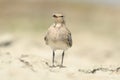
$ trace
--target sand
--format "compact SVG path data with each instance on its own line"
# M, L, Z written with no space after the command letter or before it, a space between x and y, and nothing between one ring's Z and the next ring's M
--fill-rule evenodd
M108 38L103 38L103 37L100 39L94 35L90 34L84 34L84 38L82 33L82 35L73 34L73 47L67 50L65 54L64 65L67 67L63 68L59 68L59 67L54 68L50 68L49 65L51 65L52 56L52 52L50 48L44 44L43 35L39 35L41 36L39 38L34 36L35 37L28 35L24 36L16 36L13 34L4 34L6 35L1 35L1 39L0 43L4 44L7 42L11 43L7 45L1 45L0 48L0 80L120 80L120 66L119 61L120 63L119 54L119 49L117 49L117 44L113 41ZM56 54L56 65L59 65L60 63L61 57L61 53L60 52L56 52L59 54ZM78 41L79 39L79 43Z

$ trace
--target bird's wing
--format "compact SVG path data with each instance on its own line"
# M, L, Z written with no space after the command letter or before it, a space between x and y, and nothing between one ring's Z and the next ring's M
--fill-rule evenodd
M67 38L67 42L70 47L72 46L72 38L71 33L68 33Z
M67 27L66 29L67 30L66 43L69 44L67 45L71 47L72 45L72 38L71 33Z
M47 41L47 36L45 34L44 40Z
M49 34L54 26L56 25L54 24L52 24L48 29L48 30L44 38L44 39L46 43L47 44L48 44L48 40Z
M44 38L44 40L46 43L47 45L48 43L48 32L47 32Z

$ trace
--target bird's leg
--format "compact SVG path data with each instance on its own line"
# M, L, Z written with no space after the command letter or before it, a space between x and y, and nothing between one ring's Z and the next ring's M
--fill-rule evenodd
M53 49L53 56L52 63L52 67L55 67L54 62L55 55L55 51Z
M61 63L60 67L64 67L63 64L64 55L64 51L63 50L62 57Z

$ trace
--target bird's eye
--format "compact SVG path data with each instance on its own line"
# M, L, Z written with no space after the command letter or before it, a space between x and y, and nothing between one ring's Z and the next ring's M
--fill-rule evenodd
M63 17L65 16L61 16L59 17Z
M55 15L53 15L53 17L58 17Z

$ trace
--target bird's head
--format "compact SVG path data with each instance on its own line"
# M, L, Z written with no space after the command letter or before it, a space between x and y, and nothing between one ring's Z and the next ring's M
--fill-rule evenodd
M63 23L64 22L64 18L63 14L59 13L54 13L53 15L53 19L54 18L56 23Z

